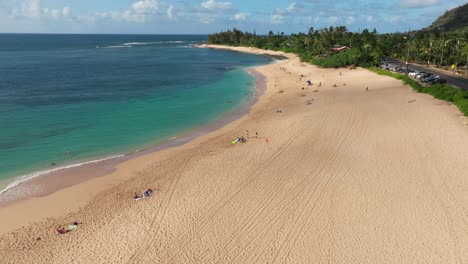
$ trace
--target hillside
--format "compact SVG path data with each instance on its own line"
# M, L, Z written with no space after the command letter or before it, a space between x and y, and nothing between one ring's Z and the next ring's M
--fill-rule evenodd
M423 29L423 31L434 31L455 32L459 32L468 31L468 3L453 9L446 12L428 27Z

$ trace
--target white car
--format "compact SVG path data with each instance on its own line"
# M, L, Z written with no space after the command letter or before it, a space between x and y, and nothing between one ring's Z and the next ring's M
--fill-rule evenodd
M420 73L417 72L411 72L407 75L413 78L415 78L416 75Z

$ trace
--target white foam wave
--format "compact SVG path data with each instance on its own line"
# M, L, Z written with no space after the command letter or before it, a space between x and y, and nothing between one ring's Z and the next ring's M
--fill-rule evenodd
M140 45L146 45L155 44L155 42L131 42L127 43L122 44L125 46Z
M104 48L130 48L133 46L129 45L114 45L116 46L111 46L101 47Z
M8 184L4 189L0 190L0 194L4 193L16 187L25 182L43 175L54 172L66 169L78 167L85 165L90 164L96 163L104 161L121 157L125 156L123 155L113 155L115 156L110 156L105 158L89 161L70 165L66 166L59 167L48 170L40 171L33 173L25 175L19 177L14 181Z
M125 46L140 45L144 45L161 44L170 44L183 43L188 41L157 41L155 42L131 42L122 44Z
M192 44L189 44L191 45L182 45L176 47L178 48L192 48L196 45Z

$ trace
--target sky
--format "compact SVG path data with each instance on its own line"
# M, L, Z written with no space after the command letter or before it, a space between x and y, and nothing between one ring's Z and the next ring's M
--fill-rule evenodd
M409 30L420 29L429 25L439 16L448 10L468 2L468 0L389 0L385 1L367 0L324 1L320 0L72 0L0 0L0 32L5 33L105 33L116 34L120 33L147 34L206 34L234 28L264 34L269 31L290 33L305 32L311 27L318 29L324 27L344 25L351 31L376 28L379 33L402 32Z

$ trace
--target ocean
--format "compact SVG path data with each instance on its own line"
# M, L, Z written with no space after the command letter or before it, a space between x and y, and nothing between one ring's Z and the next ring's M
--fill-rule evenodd
M186 132L219 119L247 102L254 94L254 77L245 72L245 67L270 63L272 59L268 57L225 51L195 48L194 44L201 44L208 36L192 35L60 35L38 34L0 34L0 194L27 179L38 176L47 171L120 156L159 144Z

